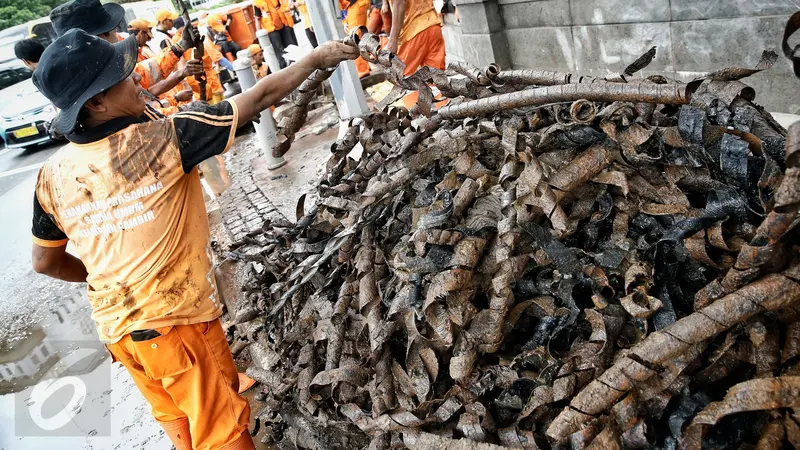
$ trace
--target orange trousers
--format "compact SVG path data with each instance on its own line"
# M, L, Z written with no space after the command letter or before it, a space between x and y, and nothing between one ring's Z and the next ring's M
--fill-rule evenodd
M368 62L359 56L358 58L354 60L355 65L357 70L358 77L363 78L369 75L371 70Z
M434 25L421 32L405 43L400 44L397 55L406 65L404 75L408 76L416 72L419 67L424 66L428 66L443 70L445 69L445 43L443 37L441 25Z
M382 32L386 34L390 34L392 19L391 12L382 15L380 8L372 7L368 18L367 27L369 32L375 34Z
M162 335L146 341L134 342L129 334L123 337L119 342L107 345L113 360L121 362L131 375L137 386L151 406L153 416L162 426L178 450L250 450L254 448L252 440L248 432L250 409L247 400L238 394L238 378L237 371L219 319L204 323L173 326L155 329Z

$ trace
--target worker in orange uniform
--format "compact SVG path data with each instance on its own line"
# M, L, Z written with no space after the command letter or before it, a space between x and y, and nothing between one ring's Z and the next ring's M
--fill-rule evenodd
M227 61L208 39L203 39L204 51L202 65L206 78L206 98L201 100L200 96L199 81L193 76L187 77L185 81L190 87L194 93L194 99L206 101L213 105L220 102L224 99L224 89L214 66L222 61ZM173 42L182 39L185 32L183 28L180 28L172 39ZM184 57L189 60L193 59L194 53L193 47L185 51Z
M61 112L52 124L55 131L66 136L69 141L40 168L34 195L32 264L35 271L63 281L88 283L88 296L99 337L116 361L123 364L177 450L251 450L255 447L248 432L250 409L247 399L238 394L238 374L219 318L223 313L211 258L211 237L197 165L202 161L231 149L236 129L294 90L316 70L325 70L357 55L356 48L337 42L328 42L287 69L269 76L247 91L217 105L195 102L188 110L165 119L146 105L137 85L139 77L134 71L138 48L134 37L113 44L74 28L55 40L44 52L33 75L34 84ZM68 242L74 250L67 252Z
M281 68L285 68L287 65L283 55L284 51L287 46L292 44L293 37L285 16L281 10L282 5L279 0L254 0L254 5L256 20L256 28L265 30L272 45Z
M318 46L318 42L316 38L315 32L313 28L308 10L308 7L305 0L300 0L291 3L292 8L296 9L300 13L305 30L306 35L309 41L313 48L315 48Z
M406 65L405 76L413 74L420 66L429 66L440 70L445 70L445 44L442 32L442 24L439 16L434 8L433 0L392 0L391 4L392 14L392 24L387 49L398 56Z
M345 32L348 33L352 30L362 26L366 27L368 12L370 5L370 0L339 0L340 8L344 16L343 21ZM355 59L355 64L359 78L363 78L370 74L370 67L368 62L361 57Z
M237 43L233 41L228 31L228 27L230 23L230 19L228 15L216 13L212 13L207 16L207 23L214 45L218 45L222 53L229 61L235 61L235 55L242 49Z
M139 46L138 62L141 62L147 59L155 58L156 54L146 45L153 38L151 30L151 25L146 21L142 19L135 19L128 23L128 30L129 35L135 35Z
M379 34L384 33L387 37L390 33L392 21L391 12L388 0L371 0L371 6L367 26L369 32L375 34Z
M173 36L174 21L180 16L176 13L165 9L163 9L156 12L155 17L157 23L153 30L153 39L150 44L153 49L157 51L165 47Z
M280 10L283 15L283 19L284 23L288 28L286 34L289 39L289 45L298 45L298 43L294 29L295 22L291 12L292 8L291 6L292 0L279 0L280 4Z
M125 11L122 6L114 3L101 4L99 0L71 0L53 9L49 15L55 32L59 36L74 28L81 29L88 33L99 37L110 43L115 43L123 39L115 30L124 18ZM192 46L192 40L186 39L177 42L161 51L154 59L146 59L136 64L135 70L141 78L140 86L156 97L171 90L186 76L200 73L202 69L199 61L187 64L184 71L173 74L175 68L184 53L184 49Z
M178 105L192 99L192 92L189 86L184 79L192 74L187 71L187 66L186 65L174 71L170 76L176 76L182 80L172 89L160 95L151 102L151 105L164 115L170 115L178 112ZM135 36L139 47L138 54L138 62L140 63L157 57L146 44L152 39L151 28L151 24L142 19L136 19L128 23L128 32L130 36Z
M264 59L263 51L259 44L251 44L248 48L253 60L253 69L256 75L256 78L259 79L263 78L269 74L269 68Z

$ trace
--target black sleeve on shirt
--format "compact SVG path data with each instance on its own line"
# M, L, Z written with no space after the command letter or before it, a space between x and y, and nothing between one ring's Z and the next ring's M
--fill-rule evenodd
M262 17L262 12L260 8L256 7L254 7L254 13L256 17Z
M33 211L33 219L32 232L33 236L39 239L49 241L59 241L67 239L67 235L55 224L53 217L45 212L40 203L36 194L34 194Z
M176 132L184 172L188 173L198 164L209 157L223 153L232 144L237 124L237 119L234 107L229 101L224 101L212 106L204 102L193 102L188 105L188 110L175 114L171 116Z

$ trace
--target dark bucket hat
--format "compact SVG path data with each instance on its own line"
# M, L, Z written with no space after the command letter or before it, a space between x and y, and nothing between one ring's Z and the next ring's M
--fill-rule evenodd
M91 98L125 80L133 71L137 62L138 45L135 36L113 44L79 29L72 29L57 39L46 48L33 75L33 82L42 94L61 110L59 114L52 122L52 129L61 134L68 134L73 130L81 107Z
M53 9L50 14L50 19L57 35L61 36L71 29L75 28L80 29L91 35L96 36L110 31L116 28L124 18L125 10L121 5L114 3L101 4L99 0L72 0Z

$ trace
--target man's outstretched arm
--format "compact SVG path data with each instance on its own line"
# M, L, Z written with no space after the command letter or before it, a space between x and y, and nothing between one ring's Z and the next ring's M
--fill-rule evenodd
M157 97L169 91L179 84L184 79L189 76L198 75L204 71L202 62L196 59L187 62L187 63L184 67L171 73L167 78L154 84L147 89L150 93Z
M392 3L392 25L386 49L393 53L397 54L399 46L399 38L404 24L405 16L405 11L406 5L405 0L394 0Z
M284 69L263 78L252 88L241 94L237 95L233 99L239 111L239 123L243 123L256 116L288 95L302 83L314 70L334 67L343 61L354 59L360 55L355 47L334 41L329 41L314 49L310 54Z
M88 274L85 266L80 259L66 252L66 245L54 247L46 247L33 243L32 262L35 271L50 277L70 282L85 282L87 278Z

